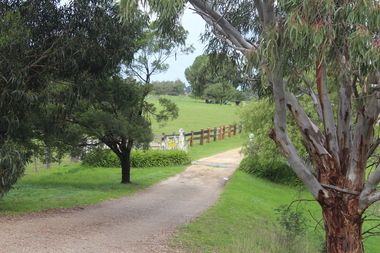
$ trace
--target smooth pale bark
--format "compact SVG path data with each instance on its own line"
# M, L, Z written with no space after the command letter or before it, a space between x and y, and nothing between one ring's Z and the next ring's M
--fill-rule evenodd
M348 80L344 79L338 95L338 123L337 128L339 145L340 149L340 154L339 158L342 168L348 168L348 159L352 143L351 123L352 113L352 105L351 101L352 97L352 89L351 85ZM343 170L341 174L346 174Z
M316 79L318 94L322 110L323 123L326 139L326 148L331 152L334 159L338 158L339 148L337 139L336 128L334 121L334 116L330 97L327 90L326 85L326 67L324 63L320 61L316 61ZM340 161L338 159L334 162L339 164Z
M273 83L273 88L275 99L275 110L276 112L274 120L274 129L271 131L270 136L276 143L279 147L283 155L286 159L300 179L304 182L306 186L314 197L315 199L320 200L325 199L328 195L326 190L324 189L304 163L294 146L289 138L287 131L286 108L286 101L285 84L283 80L279 77L278 77L277 73L273 73L272 81ZM311 124L311 128L313 128Z

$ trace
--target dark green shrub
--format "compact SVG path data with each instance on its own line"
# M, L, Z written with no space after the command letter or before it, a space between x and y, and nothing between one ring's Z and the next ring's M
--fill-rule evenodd
M256 175L258 174L262 166L259 160L256 156L246 156L248 157L244 157L240 163L238 169L239 170L243 171L249 174Z
M85 165L95 167L119 167L120 165L120 161L116 154L114 153L109 149L96 148L88 153L83 161L83 165Z
M261 178L268 180L272 182L291 186L295 186L302 185L302 182L297 176L290 166L280 161L269 161L264 163L263 161L258 159L258 157L254 155L255 156L249 156L244 158L241 162L238 169Z
M137 150L131 152L131 167L139 168L146 167L162 167L180 165L186 165L191 163L191 160L189 156L185 151L173 149L174 150ZM107 149L96 149L88 153L82 164L95 167L119 167L120 163L119 158L111 150Z
M147 167L162 167L180 165L186 165L191 163L191 159L186 152L181 150L174 149L172 150L164 150L166 151L158 150L139 150L131 152L131 166L136 168Z

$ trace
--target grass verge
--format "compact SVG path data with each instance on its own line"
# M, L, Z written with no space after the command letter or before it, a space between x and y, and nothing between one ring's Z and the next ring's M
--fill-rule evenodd
M279 224L276 220L275 209L282 205L288 205L291 201L300 197L299 191L285 186L278 185L259 179L240 171L236 171L218 200L217 204L204 213L193 222L182 228L173 241L173 247L178 247L187 252L260 252L273 253L316 252L316 244L315 240L310 239L311 234L307 234L302 237L294 237L290 239L286 232ZM304 197L309 197L309 193L303 193Z

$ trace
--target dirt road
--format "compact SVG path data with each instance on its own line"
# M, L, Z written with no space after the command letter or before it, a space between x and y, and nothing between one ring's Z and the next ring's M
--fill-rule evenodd
M174 252L166 247L167 240L171 238L176 232L176 228L188 223L204 211L214 204L227 181L242 158L238 153L239 149L235 149L207 158L201 159L181 173L128 197L124 197L99 204L51 212L45 212L12 217L4 216L0 218L0 252L4 253L63 252L139 252Z

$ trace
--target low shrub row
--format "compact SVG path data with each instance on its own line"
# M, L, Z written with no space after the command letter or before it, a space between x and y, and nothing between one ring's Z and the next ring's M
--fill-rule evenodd
M241 162L238 169L245 172L270 181L276 183L282 184L290 186L297 186L302 185L302 181L298 177L289 165L280 161L272 160L274 161L268 161L264 163L255 156L246 156Z
M148 167L161 167L182 165L186 165L191 163L191 158L186 152L181 150L174 149L172 150L135 150L131 152L131 167L139 168ZM120 167L120 161L115 153L108 149L95 149L88 153L82 164L94 167Z

